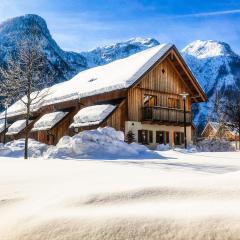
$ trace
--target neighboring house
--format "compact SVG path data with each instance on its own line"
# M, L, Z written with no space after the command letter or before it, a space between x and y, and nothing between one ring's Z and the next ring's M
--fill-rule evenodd
M237 130L230 124L222 124L224 125L220 125L217 132L216 133L216 138L220 138L225 139L229 141L235 141L239 139Z
M225 139L229 141L235 141L239 139L237 130L230 124L229 123L221 124L217 122L213 122L209 121L206 125L201 135L203 138L208 139Z
M218 122L208 121L203 131L202 132L201 136L206 139L212 139L216 137L216 133L217 133L219 127L219 123Z
M179 94L185 92L189 94L186 103L187 143L192 143L192 121L191 104L206 101L206 96L174 45L170 44L163 44L125 58L115 61L106 65L86 70L78 74L70 80L53 86L49 90L49 95L32 108L31 120L33 120L32 136L38 140L50 144L55 144L62 136L75 134L83 130L106 126L110 126L125 133L132 131L137 142L151 146L163 143L172 145L182 145L184 138L183 134L184 130L183 125L184 121L183 100ZM20 100L8 109L8 121L13 122L23 117L25 110ZM50 113L54 113L51 115L45 115ZM0 117L5 115L3 112Z

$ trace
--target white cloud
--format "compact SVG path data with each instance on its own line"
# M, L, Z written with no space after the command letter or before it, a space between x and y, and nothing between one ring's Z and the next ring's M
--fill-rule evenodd
M208 12L204 12L191 14L187 14L176 16L177 17L201 17L214 16L225 15L234 14L238 14L240 13L240 9L236 9L234 10L218 11Z

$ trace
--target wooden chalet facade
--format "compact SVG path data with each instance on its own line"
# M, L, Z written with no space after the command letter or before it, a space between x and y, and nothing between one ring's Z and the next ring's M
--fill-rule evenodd
M136 142L152 146L163 143L173 145L183 145L183 127L184 121L183 100L180 95L183 91L189 94L186 101L187 142L192 143L192 119L191 104L206 101L206 96L174 45L166 47L164 51L159 47L162 52L157 59L155 54L155 59L149 58L147 65L141 73L137 72L134 76L139 75L129 86L112 89L102 92L80 97L80 98L55 103L42 106L36 111L32 113L32 118L31 129L29 126L26 131L30 131L33 138L41 142L49 144L56 144L61 137L65 135L73 135L85 129L91 129L99 127L110 126L127 134L130 130L134 134ZM85 121L73 128L76 114L81 114L80 110L92 106L104 104L114 106L114 110L107 114L104 119L95 119L97 124L92 123L84 120L88 116L80 116L80 121ZM51 129L31 132L34 123L45 114L57 111L69 112L68 114L55 125ZM23 115L9 116L8 122L13 122L23 117ZM138 57L134 58L125 58L129 61ZM99 115L94 116L94 111L91 115L96 118ZM110 63L107 67L115 66Z

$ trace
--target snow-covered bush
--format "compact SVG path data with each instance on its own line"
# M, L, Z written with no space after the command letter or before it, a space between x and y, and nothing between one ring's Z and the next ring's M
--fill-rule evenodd
M13 157L22 157L24 152L24 139L18 139L20 140L16 140L6 143L5 145L1 144L0 147L0 156ZM49 145L44 144L32 139L29 139L29 157L38 157L42 156L45 151L47 150L48 146Z
M170 148L169 144L159 144L156 146L156 150L159 151L165 151L170 150Z
M127 144L124 140L124 136L123 132L117 131L115 129L108 127L103 128L99 128L94 130L87 130L80 133L72 137L65 136L61 138L57 145L49 148L45 155L46 158L74 158L85 159L89 158L94 159L110 159L121 158L138 157L144 155L155 155L147 147L135 143Z
M216 139L217 140L204 140L197 143L197 150L203 152L225 152L236 151L235 147L233 146L232 142L224 140L220 140Z

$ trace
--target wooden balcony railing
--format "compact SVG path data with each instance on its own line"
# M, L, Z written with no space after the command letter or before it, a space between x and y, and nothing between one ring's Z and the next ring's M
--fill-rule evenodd
M158 106L154 106L156 107L144 107L142 113L142 117L143 121L157 121L167 123L183 124L184 122L184 111L180 109L176 109ZM188 125L191 124L192 120L192 117L191 112L187 111L186 112L186 122Z

